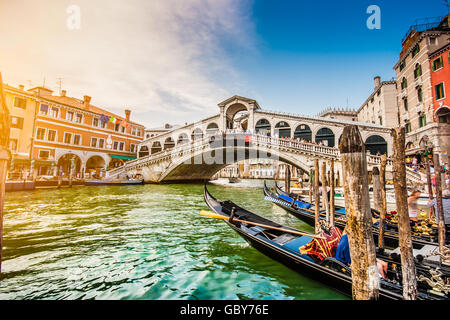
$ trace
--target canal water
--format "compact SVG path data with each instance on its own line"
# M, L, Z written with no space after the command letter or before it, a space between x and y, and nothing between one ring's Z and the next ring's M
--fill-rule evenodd
M203 199L203 184L171 184L165 185L79 187L6 193L4 224L4 259L0 285L0 299L282 299L347 299L343 295L295 272L262 254L250 246L222 221L199 216L200 209L208 209ZM261 215L283 224L313 232L313 228L298 220L270 202L263 200L262 181L252 180L231 186L210 184L208 188L218 199L229 199Z

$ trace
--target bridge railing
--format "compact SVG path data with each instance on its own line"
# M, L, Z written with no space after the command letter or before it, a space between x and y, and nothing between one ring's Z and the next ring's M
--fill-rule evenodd
M286 149L286 151L295 153L299 152L304 153L311 154L312 157L317 156L323 156L327 158L334 158L338 160L340 156L339 148L325 146L307 142L287 140L277 137L268 136L252 132L248 132L232 130L227 130L227 136L244 134L249 137L252 143L258 146L262 146L273 149L274 147L278 147ZM133 160L129 161L123 166L110 172L110 176L115 171L119 171L129 168L131 169L150 161L154 162L169 157L182 157L187 154L195 152L209 146L212 137L221 139L223 137L220 133L215 135L208 135L201 139L181 144L173 148L164 150ZM367 161L369 165L381 165L381 156L367 154ZM412 172L407 172L409 176L413 176L419 180L420 176L410 170ZM394 160L387 158L387 167L391 168Z

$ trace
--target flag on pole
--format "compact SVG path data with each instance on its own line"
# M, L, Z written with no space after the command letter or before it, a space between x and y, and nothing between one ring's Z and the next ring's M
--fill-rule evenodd
M125 119L123 119L120 124L122 126L126 128L128 127L128 124Z
M111 116L109 120L111 123L115 123L115 119L114 116Z
M100 121L105 122L103 123L107 123L110 119L109 117L103 114L100 116Z

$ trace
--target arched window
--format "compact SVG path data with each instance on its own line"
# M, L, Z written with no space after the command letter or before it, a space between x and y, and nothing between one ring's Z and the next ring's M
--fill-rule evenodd
M192 133L191 135L191 139L195 141L195 140L199 140L203 138L203 133L201 129L200 128L196 128Z
M403 89L407 88L408 84L407 83L407 79L404 77L402 80L401 84L401 88Z
M189 138L187 134L185 133L181 133L183 134L180 134L177 140L177 145L180 145L185 144L189 142Z
M370 154L375 155L377 154L382 155L386 153L387 155L387 143L383 137L376 135L375 135L368 137L365 143L366 150L370 151Z
M159 141L154 141L156 142L153 142L151 149L151 154L154 154L158 152L162 151L162 149L161 145Z
M169 149L171 149L175 147L175 143L173 139L170 137L169 137L165 140L164 145L164 150Z
M414 73L415 80L416 79L420 76L422 75L422 69L420 64L418 62L415 66Z
M312 132L309 126L304 124L301 124L297 126L294 132L294 138L297 138L305 140L309 142L313 141L312 140Z
M149 151L147 146L142 146L140 149L138 154L139 158L144 157L149 155Z
M291 137L291 129L288 123L284 121L280 121L282 122L278 122L275 126L275 135L277 135L281 138L282 137Z
M335 143L335 136L332 130L328 128L321 128L317 133L315 138L315 142L324 144L325 146L334 147Z
M257 133L265 135L270 136L271 132L271 126L269 121L265 119L261 119L256 123L255 128L256 133Z
M216 134L219 130L219 128L217 124L215 123L211 123L207 126L206 133L208 135L212 135Z

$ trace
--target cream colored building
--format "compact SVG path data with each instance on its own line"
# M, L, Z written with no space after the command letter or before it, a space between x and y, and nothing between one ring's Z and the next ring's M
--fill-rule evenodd
M378 76L374 78L374 90L372 93L357 111L357 121L377 124L388 127L394 127L398 126L397 95L396 82L395 80L382 82L380 77Z

